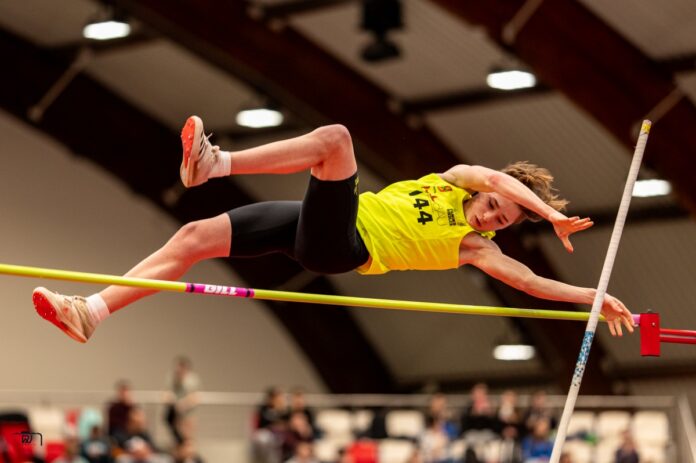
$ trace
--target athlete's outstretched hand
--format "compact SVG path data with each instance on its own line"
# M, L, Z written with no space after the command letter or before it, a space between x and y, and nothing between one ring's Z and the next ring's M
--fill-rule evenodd
M610 331L613 336L622 336L622 323L631 334L634 331L632 314L620 300L606 293L601 312L606 319Z
M566 250L571 253L573 252L573 247L569 239L569 236L577 232L588 229L594 224L590 218L581 218L577 216L569 218L559 212L555 212L549 217L549 221L551 222L558 237L562 242Z

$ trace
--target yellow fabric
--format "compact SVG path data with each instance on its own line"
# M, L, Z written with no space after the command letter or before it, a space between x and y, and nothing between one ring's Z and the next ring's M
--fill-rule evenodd
M470 193L443 180L436 174L429 174L417 180L402 181L389 186L378 193L367 192L360 195L357 223L358 230L371 256L371 260L356 270L362 274L379 274L394 270L441 270L459 267L459 246L464 236L475 230L466 222L462 203L472 197ZM482 236L491 239L495 232L482 232Z

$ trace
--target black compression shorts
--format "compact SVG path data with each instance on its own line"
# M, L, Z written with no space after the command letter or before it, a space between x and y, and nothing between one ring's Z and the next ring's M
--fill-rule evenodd
M358 178L357 173L347 179L336 181L324 181L311 176L304 201L274 201L257 203L237 208L228 212L232 226L230 258L253 257L275 252L283 253L296 260L305 268L314 272L326 274L344 273L355 269L369 260L369 253L356 228L356 223L359 199L358 194Z

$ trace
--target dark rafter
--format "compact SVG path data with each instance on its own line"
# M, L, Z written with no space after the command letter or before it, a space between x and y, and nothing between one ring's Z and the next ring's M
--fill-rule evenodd
M183 223L219 214L228 209L255 201L231 181L217 180L190 190L185 190L176 203L171 205L163 201L163 193L178 183L180 145L177 134L84 75L79 75L48 110L37 128L46 132L78 154L94 161L126 183L133 191L148 198ZM389 392L394 390L394 382L387 368L347 310L333 306L313 307L302 303L264 303L288 330L315 368L330 391L348 393L371 391ZM15 66L13 72L5 74L3 82L5 91L0 92L0 108L27 122L26 112L63 72L69 62L54 53L39 49L6 32L0 31L0 56ZM282 285L303 271L295 262L277 255L258 259L230 261L234 270L245 280L258 287L272 288ZM317 277L297 289L301 291L334 294L336 290L327 278Z
M136 47L153 42L157 37L155 34L149 31L141 29L125 37L121 38L103 41L97 40L84 39L68 43L64 43L59 46L53 47L50 49L56 53L68 56L72 55L84 48L92 50L95 55L103 54L119 50Z
M690 218L690 216L687 210L677 204L669 204L665 205L657 205L645 207L637 206L629 210L626 221L627 224L632 225L641 223L662 222L669 220L678 220ZM616 209L578 211L573 213L581 217L589 217L594 221L594 229L604 227L613 227L616 220L618 205ZM547 223L540 222L536 223L529 222L525 222L517 226L517 232L521 234L552 233Z
M691 53L691 54L675 56L670 58L663 58L658 61L660 68L669 73L690 72L696 71L696 53Z
M240 0L234 1L208 0L204 1L184 0L174 3L164 0L117 0L118 4L140 20L238 77L262 86L277 100L315 122L339 121L348 125L356 138L367 150L361 153L361 160L387 180L414 178L429 172L444 170L459 162L459 158L427 127L410 128L400 116L390 111L387 103L391 98L384 91L288 26L279 28L277 24L254 20L248 14L248 3ZM562 336L543 334L545 358L559 385L566 387L569 382L584 329L578 325L559 322L538 323L528 320L529 330L563 332ZM541 253L529 253L516 236L510 235L502 244L506 251L542 274L554 276L547 261ZM502 296L503 303L515 306L540 307L540 301L494 283L492 289ZM611 385L598 369L584 388L588 392L611 393ZM595 359L600 360L604 355L601 345L595 345Z
M400 110L405 113L422 113L430 111L434 111L466 106L467 107L503 100L509 100L517 98L522 98L544 94L551 92L550 88L542 84L534 87L523 89L507 91L488 88L473 89L439 95L435 95L417 99L407 100L400 103L401 107Z
M258 4L250 8L257 9L252 14L258 13L267 19L282 18L286 18L290 16L332 7L338 5L348 3L356 3L360 0L293 0L280 3L263 5Z

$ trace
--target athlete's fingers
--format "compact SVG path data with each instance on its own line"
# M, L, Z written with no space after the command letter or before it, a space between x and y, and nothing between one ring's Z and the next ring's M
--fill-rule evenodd
M608 319L607 324L608 325L611 335L613 336L617 336L616 331L614 327L613 321L609 321Z
M572 253L574 249L569 239L568 235L562 235L564 236L560 236L560 238L566 250L570 253Z
M622 309L622 320L627 329L630 333L634 333L633 319L632 315L628 308L620 301L618 301Z
M633 333L634 332L633 321L631 316L627 317L628 318L624 317L622 320L622 321L629 333Z

